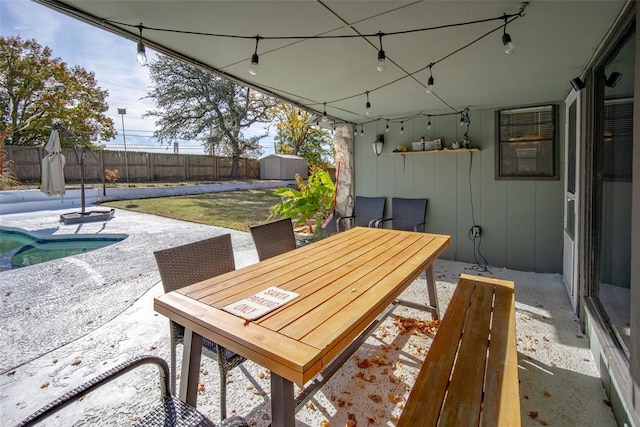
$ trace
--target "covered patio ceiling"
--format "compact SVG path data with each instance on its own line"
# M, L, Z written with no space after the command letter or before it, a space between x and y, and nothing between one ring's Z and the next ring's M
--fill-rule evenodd
M400 122L416 115L450 113L468 108L474 110L563 100L571 88L569 81L580 74L626 0L586 1L530 1L521 16L517 15L522 6L521 1L358 1L330 0L286 1L139 1L33 0L42 4L138 42L139 24L143 26L142 38L145 45L165 54L184 59L321 114L326 106L326 113L335 120L363 124L380 119ZM502 42L504 14L512 15L506 29L515 44L515 51L507 56ZM256 34L261 37L258 44L259 63L257 75L251 75L248 70L256 45ZM386 57L384 72L377 71L380 32ZM430 65L434 81L432 95L425 93ZM135 61L136 44L132 43L131 50L121 53ZM372 109L370 116L365 113L367 90ZM488 21L465 25L453 25L479 20ZM350 36L343 38L327 38L323 36Z

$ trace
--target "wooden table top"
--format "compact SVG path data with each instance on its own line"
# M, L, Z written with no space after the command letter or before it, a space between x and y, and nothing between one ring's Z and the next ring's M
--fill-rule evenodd
M356 337L410 284L446 249L450 242L450 236L383 229L357 227L328 238L252 265L195 284L156 298L154 302L155 310L198 334L231 350L291 381L302 385L314 377ZM274 311L250 322L224 311L222 307L259 292L273 286L298 293L299 297Z

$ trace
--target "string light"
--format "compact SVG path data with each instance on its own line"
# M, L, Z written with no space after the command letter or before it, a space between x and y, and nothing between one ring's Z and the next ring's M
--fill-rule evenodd
M401 121L401 125L400 134L402 135L404 134L404 130L403 121Z
M387 132L388 134L389 130L389 121L387 118L387 122L385 132Z
M261 38L258 34L255 37L256 42L255 45L255 50L251 58L251 63L249 68L249 72L250 74L255 76L257 73L257 69L259 62L259 57L257 53L258 45Z
M427 125L427 129L430 130L432 125L431 126L431 122L430 117L432 116L429 116L428 124Z
M279 40L339 39L346 38L360 38L379 37L378 63L377 69L382 72L385 66L386 58L382 42L383 36L394 36L399 35L479 24L499 20L505 20L503 24L491 30L440 59L431 63L425 68L429 69L429 77L427 81L426 92L430 95L433 91L434 80L432 72L432 67L459 52L467 48L501 28L503 29L502 41L505 46L505 51L508 55L514 51L514 47L511 37L506 31L507 24L516 19L525 16L524 11L529 2L522 2L519 6L518 13L504 14L502 16L423 28L418 28L385 33L381 31L373 34L358 34L295 36L283 36L263 37L259 35L253 36L231 34L209 33L165 28L145 27L142 23L135 25L109 20L103 21L112 24L139 28L140 38L138 45L138 61L142 64L146 63L145 47L142 41L142 30L160 31L193 35L240 39L255 39L255 48L251 60L249 71L251 75L256 75L258 70L259 58L257 51L260 39ZM374 89L374 91L420 72L425 69L421 68L400 78ZM367 90L366 112L368 116L372 114L371 105L369 98L369 90ZM360 93L329 102L330 104L363 95ZM327 102L324 101L325 111Z
M362 126L360 134L362 137L364 134L364 126Z
M515 47L513 43L510 35L506 31L507 22L508 18L506 14L505 13L504 19L505 23L503 29L502 41L504 46L505 46L505 53L509 55L513 53L515 49Z
M384 69L386 57L384 50L382 48L382 41L383 33L379 31L380 48L378 52L378 61L377 70L380 72L384 71Z
M430 76L428 79L426 88L426 92L427 94L431 94L433 89L434 81L434 79L432 74L432 70L433 62L431 65L430 63L428 67L430 75Z
M137 55L136 57L137 61L140 65L144 65L147 63L147 59L145 49L145 47L142 41L142 35L143 25L141 22L138 27L140 35L139 40L137 44Z
M326 106L326 102L324 102L324 107L323 111L322 122L327 122L328 118L327 117Z

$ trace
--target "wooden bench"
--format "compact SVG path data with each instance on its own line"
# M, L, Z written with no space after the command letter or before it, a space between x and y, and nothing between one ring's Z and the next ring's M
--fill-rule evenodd
M401 416L396 427L437 426L521 426L516 343L514 282L462 274L460 279Z

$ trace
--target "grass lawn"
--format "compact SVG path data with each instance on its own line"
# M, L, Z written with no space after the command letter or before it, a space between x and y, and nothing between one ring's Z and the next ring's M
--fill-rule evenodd
M182 220L228 228L243 231L249 231L249 226L255 225L266 222L271 208L280 202L280 197L274 195L274 189L233 191L184 196L177 196L157 198L125 200L101 203L102 205L116 208L151 214Z

